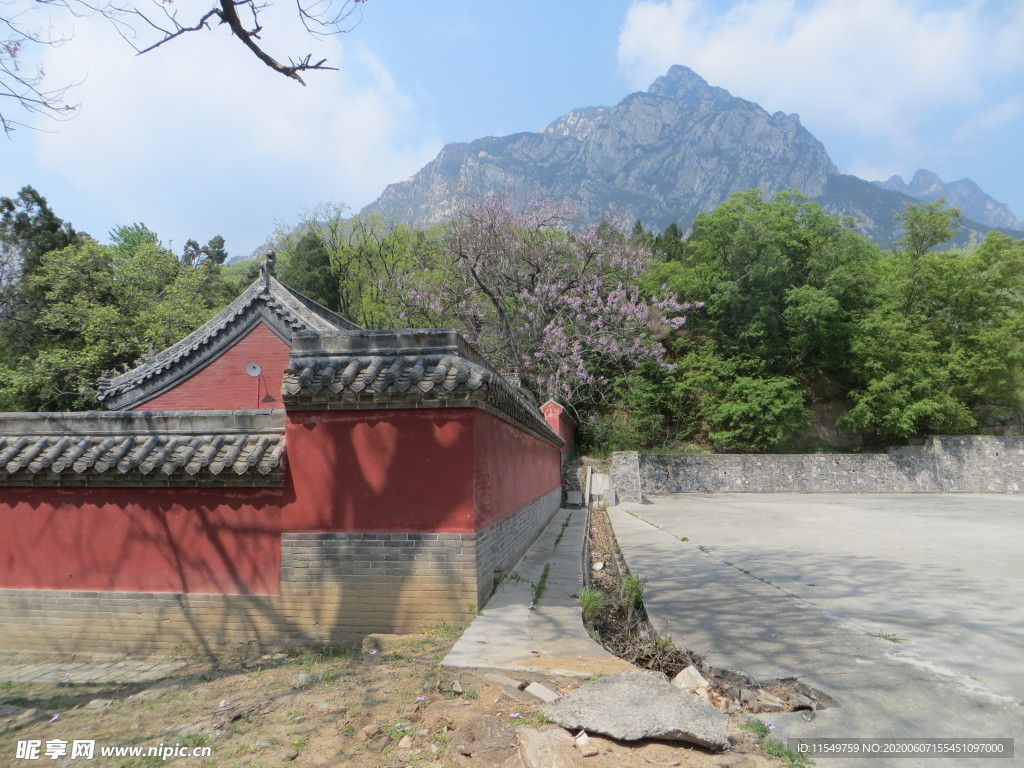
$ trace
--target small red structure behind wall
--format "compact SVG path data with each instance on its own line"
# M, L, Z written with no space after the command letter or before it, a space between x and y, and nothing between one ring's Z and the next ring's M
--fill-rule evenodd
M573 449L575 441L576 425L563 406L553 400L549 400L540 407L542 413L548 425L564 442L562 453L563 462Z
M216 359L169 390L130 409L135 411L220 410L281 408L280 383L281 375L288 364L291 346L282 340L264 323L260 323Z

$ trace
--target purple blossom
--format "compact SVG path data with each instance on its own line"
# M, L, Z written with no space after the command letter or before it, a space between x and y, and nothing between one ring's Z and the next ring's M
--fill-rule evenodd
M418 306L417 317L431 318L436 325L461 322L468 338L501 369L513 370L520 380L539 397L555 397L572 404L600 398L609 381L597 371L610 362L630 366L648 358L664 366L665 351L658 339L683 327L687 306L666 290L648 301L641 293L636 281L652 257L648 247L629 242L625 225L575 227L575 212L570 205L535 201L517 213L505 195L495 195L465 202L447 229L443 245L443 278L432 291L411 291L408 299Z

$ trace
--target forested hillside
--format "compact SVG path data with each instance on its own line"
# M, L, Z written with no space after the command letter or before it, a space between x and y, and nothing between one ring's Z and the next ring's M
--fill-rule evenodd
M570 407L590 444L603 448L671 449L692 445L722 451L772 451L810 447L805 436L816 405L841 407L840 427L881 445L927 434L1000 429L1019 413L1024 371L1024 242L996 232L958 249L941 250L958 229L959 213L940 202L909 206L896 222L901 235L893 251L884 251L793 190L766 199L755 190L736 194L712 212L698 215L687 238L676 224L656 233L635 222L581 224L570 207L539 202L519 211L501 196L466 202L446 225L417 229L324 205L273 236L281 280L366 328L454 326L539 402L552 396ZM95 380L183 337L230 301L255 275L225 278L226 245L220 237L173 254L142 223L118 227L104 245L61 220L37 191L28 186L11 198L0 198L0 408L7 410L96 409Z

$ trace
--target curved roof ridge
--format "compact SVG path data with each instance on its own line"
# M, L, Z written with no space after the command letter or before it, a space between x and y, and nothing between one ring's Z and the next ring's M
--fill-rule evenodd
M98 398L107 408L126 409L145 401L168 388L169 383L157 384L156 379L177 378L189 375L226 350L238 337L239 333L263 319L287 343L294 332L306 330L326 332L361 330L357 325L279 281L264 268L264 272L228 305L200 327L179 341L156 353L149 355L132 369L113 377L103 376L98 381Z

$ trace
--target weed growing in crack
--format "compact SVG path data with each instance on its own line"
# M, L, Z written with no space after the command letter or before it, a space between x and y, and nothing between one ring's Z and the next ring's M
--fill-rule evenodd
M534 586L533 591L533 605L535 606L539 604L541 598L546 591L547 581L551 566L550 564L545 564L543 571L539 580Z
M759 738L763 738L770 735L771 731L768 726L759 720L753 719L749 719L742 723L740 727Z
M896 644L905 642L905 638L901 638L896 635L897 634L881 631L874 633L867 633L871 636L880 638Z
M754 719L748 719L740 727L754 735L759 741L759 746L766 754L786 761L786 768L809 768L815 764L806 756L794 753L787 749L781 741L774 738L770 738L771 728L762 721Z
M554 543L554 547L557 548L564 535L569 524L571 519L572 513L570 512L567 516L561 527L560 531Z
M774 738L764 738L760 744L765 753L769 755L786 761L786 768L807 768L815 764L807 756L794 753L786 748L784 744L779 740Z

